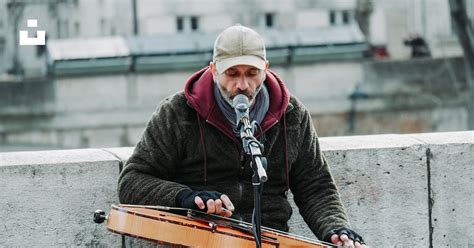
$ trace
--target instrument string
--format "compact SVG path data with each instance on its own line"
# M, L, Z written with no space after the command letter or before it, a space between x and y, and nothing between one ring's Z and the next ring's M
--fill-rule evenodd
M198 220L203 222L207 222L211 221L221 226L238 229L239 230L253 235L252 224L247 222L218 215L213 214L209 214L205 212L185 208L173 207L161 206L143 205L121 204L120 207L140 208L151 209L165 211L172 213L177 213L181 215L187 216L188 218ZM333 247L333 244L328 243L323 241L310 238L302 236L297 234L285 232L280 230L262 226L262 231L266 231L275 233L281 236L293 237L310 243L314 243L327 245L329 247Z

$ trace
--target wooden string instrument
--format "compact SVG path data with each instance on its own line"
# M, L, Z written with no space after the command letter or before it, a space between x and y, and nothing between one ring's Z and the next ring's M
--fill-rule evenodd
M112 232L119 234L147 240L161 244L176 246L195 247L255 247L255 241L252 231L252 224L236 220L189 209L157 206L127 205L112 205L109 213L106 217L104 211L97 210L94 215L94 222L101 223L107 220L107 229ZM331 244L264 227L262 227L262 247L309 247L313 248L333 247Z

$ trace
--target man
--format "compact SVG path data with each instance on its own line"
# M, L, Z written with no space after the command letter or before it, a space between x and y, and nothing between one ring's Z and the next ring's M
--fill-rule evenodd
M291 96L279 76L270 70L262 37L252 29L239 25L226 28L217 38L214 45L213 61L188 79L184 90L164 99L151 118L142 136L119 178L118 190L121 203L174 206L201 210L250 222L253 208L252 170L249 164L251 159L243 150L231 101L236 95L243 94L250 99L250 119L259 122L264 134L256 133L256 137L265 136L263 155L268 159L268 180L264 186L261 199L262 225L285 231L289 230L287 222L293 212L286 196L290 188L303 217L316 236L326 241L350 247L366 247L361 237L349 228L344 209L340 201L339 195L325 159L320 150L318 139L308 111L297 99Z

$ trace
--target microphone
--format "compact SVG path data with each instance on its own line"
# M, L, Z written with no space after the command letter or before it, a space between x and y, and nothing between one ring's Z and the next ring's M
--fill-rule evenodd
M246 118L249 122L249 107L250 103L248 97L243 94L237 94L239 95L235 96L232 102L233 108L235 109L236 115L236 125L239 126L244 121L241 119Z
M259 142L256 139L253 135L253 124L250 123L249 112L249 107L250 103L248 97L243 94L239 94L235 96L232 102L233 107L236 113L236 123L237 127L241 129L240 132L240 137L242 140L245 153L250 154L255 165L251 165L254 170L254 175L260 179L256 179L258 183L262 182L266 182L268 178L265 170L266 168L266 159L262 157L262 153L261 148L263 149L263 145Z

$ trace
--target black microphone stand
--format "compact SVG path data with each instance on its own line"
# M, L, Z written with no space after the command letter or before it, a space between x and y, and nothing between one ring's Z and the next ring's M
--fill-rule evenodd
M254 194L254 209L252 217L253 229L257 248L261 248L261 195L263 188L263 183L267 181L267 173L266 175L267 162L266 158L262 154L263 146L253 135L254 128L256 124L255 120L252 124L251 124L247 116L243 116L240 121L241 128L240 135L243 145L244 152L249 155L251 155L251 166L254 172L252 178L252 182Z

